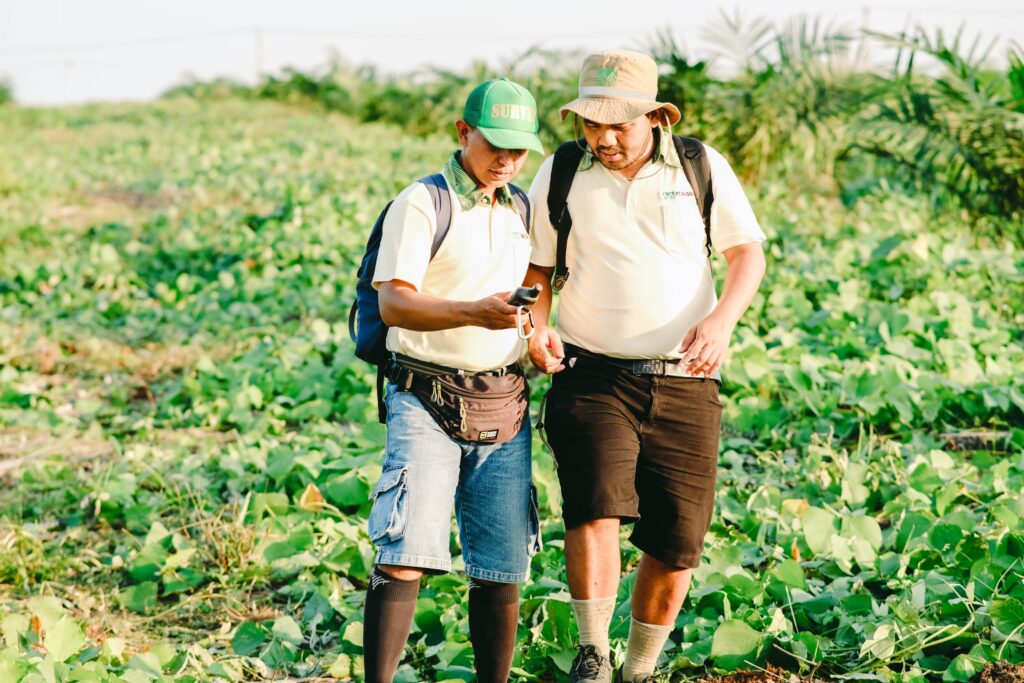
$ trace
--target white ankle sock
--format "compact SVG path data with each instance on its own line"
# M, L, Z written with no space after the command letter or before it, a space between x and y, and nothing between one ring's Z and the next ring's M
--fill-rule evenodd
M646 624L631 618L626 656L622 671L622 680L627 682L653 674L659 656L669 635L673 629L672 625L665 626Z
M608 657L610 647L609 640L609 628L614 611L616 598L612 597L583 600L571 599L571 603L578 626L580 645L595 645L604 656Z

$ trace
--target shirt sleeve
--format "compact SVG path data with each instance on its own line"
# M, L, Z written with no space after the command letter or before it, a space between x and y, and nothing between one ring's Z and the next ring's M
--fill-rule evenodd
M418 183L402 192L389 209L382 227L382 234L375 271L373 277L373 286L378 288L381 283L393 280L401 280L414 286L417 291L421 290L423 281L431 256L431 248L437 220L427 189Z
M533 228L531 232L531 264L542 267L553 267L556 263L556 231L550 222L547 205L547 199L553 162L553 157L548 157L539 168L531 185L529 196L532 205L533 221Z
M709 146L705 146L710 162L714 198L711 213L711 242L716 251L720 253L732 247L748 243L763 243L767 237L761 228L739 181L727 160L718 152Z

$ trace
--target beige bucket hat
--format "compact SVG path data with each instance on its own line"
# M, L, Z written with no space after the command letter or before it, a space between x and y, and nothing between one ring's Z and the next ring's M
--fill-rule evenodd
M671 125L677 123L681 117L679 109L671 103L657 101L658 67L654 60L646 54L624 50L596 52L585 57L580 73L578 98L560 108L562 121L571 111L588 120L604 124L614 124L625 123L657 109L664 109Z

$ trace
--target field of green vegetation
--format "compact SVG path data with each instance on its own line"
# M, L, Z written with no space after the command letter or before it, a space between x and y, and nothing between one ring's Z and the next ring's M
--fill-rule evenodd
M355 359L345 324L365 237L380 209L404 184L438 169L455 145L437 117L434 130L412 130L406 121L323 106L308 87L281 98L240 91L204 93L192 92L140 105L102 105L53 110L0 106L0 484L0 681L29 683L360 679L362 599L374 552L366 534L367 494L379 474L385 429L376 421L372 368ZM775 64L721 84L703 76L697 131L735 160L768 236L768 277L737 332L724 373L725 423L717 504L704 561L661 661L662 680L700 679L715 673L772 667L822 679L911 683L972 680L993 662L1024 663L1024 246L1021 210L1024 75L963 72L976 91L958 111L956 82L894 75L868 115L825 110L867 76L834 78L821 106L787 118L750 115L805 81ZM514 681L562 681L576 649L563 563L557 482L550 455L536 438L534 472L540 493L544 546L524 587ZM463 576L426 579L400 682L472 680ZM624 543L625 578L613 627L613 650L621 655L629 619L628 591L638 555ZM676 54L676 86L702 71ZM532 378L535 401L548 382ZM724 105L741 108L726 126ZM549 128L548 141L572 134ZM854 132L862 145L839 144Z

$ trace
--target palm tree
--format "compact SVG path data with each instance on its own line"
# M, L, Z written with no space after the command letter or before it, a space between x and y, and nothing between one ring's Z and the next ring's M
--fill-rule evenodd
M968 47L963 41L962 28L948 41L940 30L932 38L919 28L914 35L879 36L899 48L892 79L878 78L877 102L857 120L857 147L879 157L881 172L902 171L916 187L967 210L970 217L996 234L1004 233L1004 225L1019 223L1024 214L1024 67L1019 46L1012 46L1006 73L986 69L984 63L992 46L981 50L977 39ZM923 55L942 71L938 77L923 75L917 67ZM1015 240L1024 239L1024 234L1015 234Z

